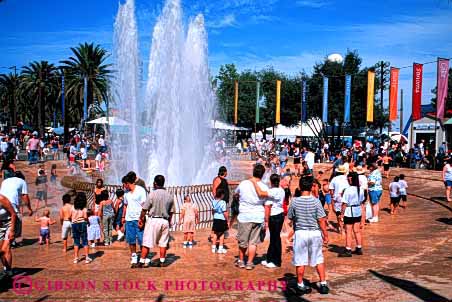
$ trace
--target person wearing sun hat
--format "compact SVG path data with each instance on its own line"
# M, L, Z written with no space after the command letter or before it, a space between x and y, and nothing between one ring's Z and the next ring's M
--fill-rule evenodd
M345 189L349 187L349 183L346 175L348 171L344 165L339 165L335 170L336 175L331 181L329 185L330 193L332 197L333 204L334 210L336 214L338 225L338 232L341 233L343 229L343 223L341 219L342 195Z

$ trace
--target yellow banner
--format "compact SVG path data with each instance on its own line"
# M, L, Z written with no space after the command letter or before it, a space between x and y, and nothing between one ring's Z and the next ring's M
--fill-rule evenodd
M239 81L235 80L234 87L235 87L234 98L234 124L237 125L238 121L238 82Z
M280 102L281 86L281 82L282 81L278 80L276 82L276 120L276 124L280 124Z
M368 87L367 96L367 122L373 122L374 118L374 96L375 90L374 92L375 78L375 72L370 70L368 72L368 82L367 89Z

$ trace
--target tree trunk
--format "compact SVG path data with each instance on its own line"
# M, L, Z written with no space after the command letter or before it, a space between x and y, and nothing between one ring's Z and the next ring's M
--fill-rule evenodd
M42 88L39 88L39 95L38 108L37 127L41 138L42 136L43 138L42 124L43 120L42 119Z

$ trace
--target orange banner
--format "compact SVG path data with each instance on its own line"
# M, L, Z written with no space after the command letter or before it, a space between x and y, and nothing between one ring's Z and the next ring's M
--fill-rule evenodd
M275 122L276 124L280 124L280 105L281 97L280 99L281 93L281 82L282 81L278 80L276 82L276 113Z
M399 69L397 68L391 67L390 74L390 85L389 106L389 121L393 121L397 120L398 98L398 87L399 73Z
M375 71L369 70L368 71L367 100L367 122L372 123L374 120L374 106L375 86Z

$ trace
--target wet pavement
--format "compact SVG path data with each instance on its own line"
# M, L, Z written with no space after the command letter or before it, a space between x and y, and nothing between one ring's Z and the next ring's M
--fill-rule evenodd
M90 249L90 254L95 260L90 264L81 263L73 264L73 251L62 252L59 223L51 228L52 243L49 247L37 245L39 225L33 222L31 217L24 217L24 246L13 250L14 256L14 266L19 273L15 289L10 288L0 293L0 301L152 301L156 300L171 301L351 301L448 301L452 298L452 208L443 200L444 190L440 172L421 170L394 169L391 174L405 173L409 186L408 192L418 196L409 196L407 209L402 209L393 217L384 209L381 214L379 223L366 225L364 231L364 255L350 258L337 258L344 245L345 238L331 230L329 246L324 249L327 269L327 279L332 290L329 295L321 295L314 289L312 294L297 297L290 288L294 281L295 268L291 264L291 254L284 251L282 268L270 269L258 265L251 271L236 268L233 263L238 252L237 244L232 237L226 240L228 251L226 255L212 254L207 238L209 230L198 231L195 235L196 245L191 249L182 249L182 233L172 233L175 239L171 244L168 257L170 264L166 267L153 267L146 269L130 269L128 249L124 242L115 242L112 246ZM56 220L63 188L58 188L49 193L52 216ZM311 283L319 282L314 268L308 268L304 277ZM239 162L236 166L245 173L250 173L252 162ZM34 192L32 170L26 173L32 197ZM389 198L387 191L383 193L382 208L388 208ZM266 253L267 240L258 249L258 257ZM66 172L60 162L60 175ZM283 292L287 280L290 289ZM325 169L325 165L320 165L316 170ZM285 237L281 237L285 249Z

